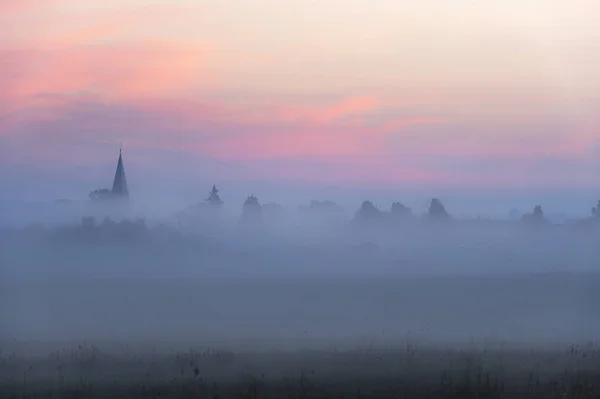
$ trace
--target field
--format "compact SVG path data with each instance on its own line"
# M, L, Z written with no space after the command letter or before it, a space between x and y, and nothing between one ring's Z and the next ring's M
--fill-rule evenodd
M367 348L347 350L264 351L260 352L193 350L169 353L161 351L136 352L125 346L118 352L85 345L69 350L60 350L43 357L5 356L2 360L0 396L8 398L58 397L63 398L151 398L165 397L182 398L200 397L217 398L315 398L336 397L467 398L597 398L600 393L600 350L591 344L583 347L573 346L562 351L557 348L531 350L498 346L488 343L489 349L472 345L460 348L418 346L408 343L404 348Z
M163 279L62 279L54 281L15 281L4 287L5 322L3 330L0 397L128 397L285 398L289 397L524 398L597 398L600 393L600 352L592 340L600 336L600 322L597 316L600 277L592 274L527 274L519 275L465 277L347 278Z

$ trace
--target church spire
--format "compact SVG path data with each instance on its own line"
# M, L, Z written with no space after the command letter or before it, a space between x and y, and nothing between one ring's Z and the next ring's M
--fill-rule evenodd
M128 197L129 196L126 178L123 163L122 154L122 150L120 147L118 162L113 184L112 191L113 195L124 197Z

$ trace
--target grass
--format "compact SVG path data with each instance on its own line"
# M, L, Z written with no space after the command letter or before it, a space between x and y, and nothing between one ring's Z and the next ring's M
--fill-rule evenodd
M491 346L481 348L471 345L461 348L422 346L408 343L402 348L370 348L339 350L327 350L234 352L225 350L153 351L135 352L126 348L115 351L101 350L91 345L82 345L70 350L62 350L43 356L21 355L3 352L0 364L0 398L293 398L515 398L600 398L600 350L595 344L575 345L562 350L555 348L526 349Z

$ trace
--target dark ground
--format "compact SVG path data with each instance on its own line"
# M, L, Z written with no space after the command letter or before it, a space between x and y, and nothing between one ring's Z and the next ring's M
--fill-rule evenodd
M2 357L0 397L5 398L313 398L538 398L600 398L600 351L593 345L531 350L488 344L489 349L468 345L461 348L421 347L408 341L404 348L368 348L338 351L298 351L230 352L226 350L134 353L133 349L121 348L119 354L113 349L102 349L89 345L83 345L74 349L58 351L44 357L26 358L8 354Z
M437 277L284 277L240 279L226 278L69 278L2 281L0 366L0 398L197 398L453 398L600 398L600 349L590 341L600 338L600 277L596 274L572 273Z

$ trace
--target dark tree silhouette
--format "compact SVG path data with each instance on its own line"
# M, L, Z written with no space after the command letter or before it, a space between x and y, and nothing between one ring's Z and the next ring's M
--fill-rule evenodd
M534 208L532 213L529 213L522 216L522 221L534 224L541 224L545 222L546 220L545 218L543 209L541 205L536 205Z
M355 220L362 223L365 222L370 222L380 220L382 215L381 211L370 201L364 201L359 209L355 215Z
M224 203L221 199L219 195L219 191L216 187L216 185L213 185L208 197L206 200L206 203L214 207L221 207Z
M259 224L262 220L262 207L257 197L253 195L248 196L243 205L242 215L241 220L242 223L247 225L252 224Z
M450 216L446 210L444 206L440 200L434 197L431 201L428 213L428 217L433 220L449 220Z
M253 212L260 212L262 209L257 197L253 195L249 195L251 196L248 196L244 203L244 211Z

